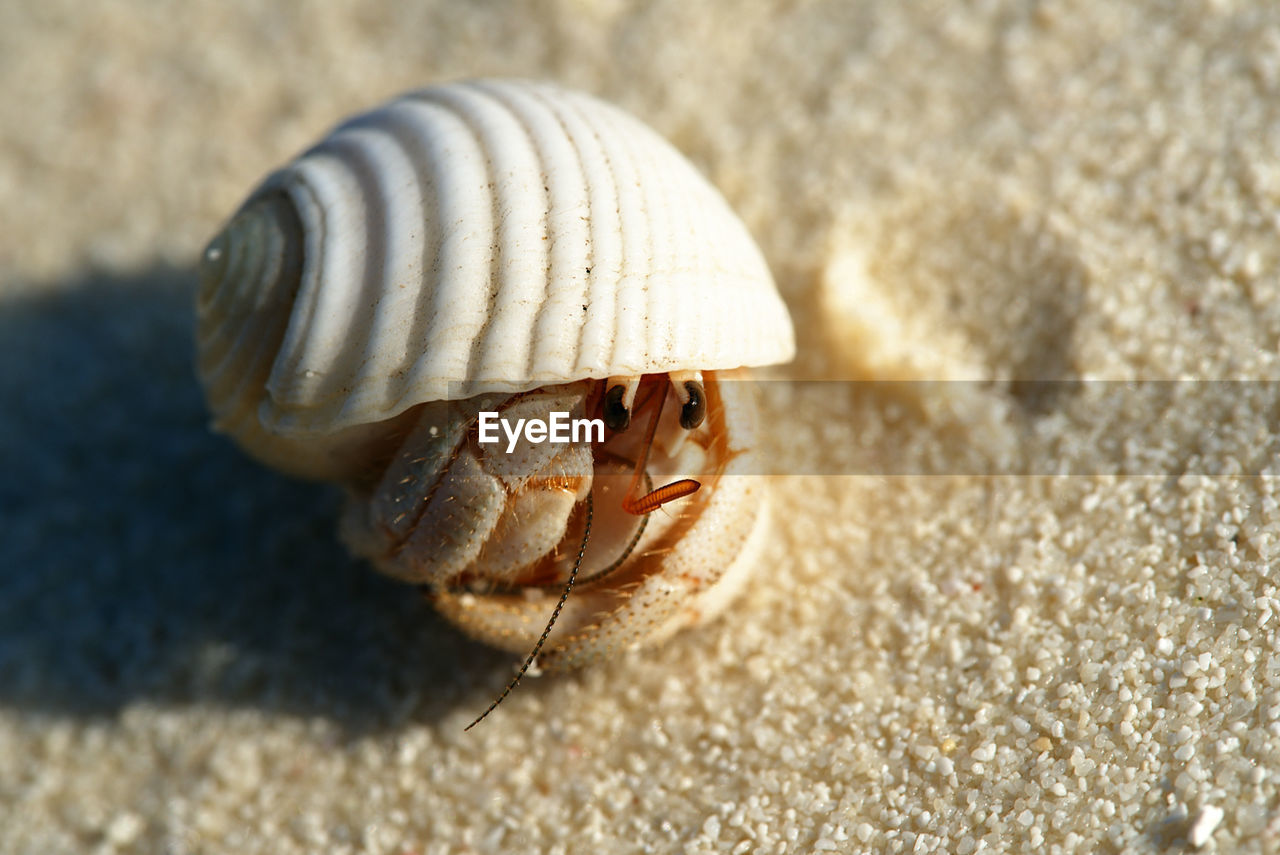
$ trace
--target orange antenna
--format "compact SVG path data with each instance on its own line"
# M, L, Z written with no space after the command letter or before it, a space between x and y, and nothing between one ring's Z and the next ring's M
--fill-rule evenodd
M657 404L653 412L626 497L622 503L623 510L635 515L648 514L669 502L696 492L702 486L698 481L691 479L684 479L665 485L638 498L633 498L642 479L646 477L647 458L654 439L667 393L664 387L659 394Z
M691 494L697 491L701 486L700 482L692 479L684 479L671 483L650 492L636 500L624 500L624 509L633 514L640 515L646 515L667 503Z

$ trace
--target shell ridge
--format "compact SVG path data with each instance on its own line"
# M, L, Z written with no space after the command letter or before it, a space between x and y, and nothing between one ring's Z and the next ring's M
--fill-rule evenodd
M413 179L422 208L415 224L420 231L415 243L418 278L424 285L409 302L410 308L405 319L405 351L399 366L400 380L398 394L388 411L401 412L414 404L424 393L448 396L444 383L429 377L433 368L437 377L462 379L461 368L450 371L451 349L444 346L414 351L415 343L454 338L439 334L439 322L447 315L440 303L447 290L442 282L445 225L437 212L453 210L454 202L443 166L446 160L436 148L438 136L424 131L421 112L439 109L416 99L406 98L392 104L387 111L386 131L403 149L413 170ZM461 321L456 326L466 329L466 321Z
M488 286L484 301L487 321L471 341L464 392L468 396L491 387L494 381L521 386L514 367L525 364L529 347L527 334L517 335L520 317L528 315L528 295L521 295L520 300L504 299L508 268L520 264L521 258L506 249L513 242L520 244L522 194L512 184L520 175L519 160L528 154L527 136L517 141L511 139L512 126L520 127L502 103L484 90L482 81L473 81L462 86L458 92L433 91L433 95L444 98L459 114L475 133L487 167L493 228L488 269Z
M217 259L222 263L221 276L215 283L201 285L197 310L200 317L221 317L233 313L239 316L246 314L241 304L246 300L254 299L254 292L265 279L251 264L246 264L246 254L256 249L244 239L235 240L227 238L221 241L223 247L215 251L226 254L224 259L220 254ZM244 233L243 227L237 228L238 219L249 206L245 204L227 227L228 232L235 230L237 238ZM221 324L216 331L225 338L230 333L223 333ZM207 247L205 255L216 250Z
M653 370L665 364L681 361L680 344L674 335L675 319L688 298L689 286L678 273L686 262L696 271L700 265L695 260L696 241L691 240L687 200L677 200L672 181L673 176L685 177L674 158L668 157L668 144L643 124L628 136L628 144L634 157L654 179L644 184L646 207L662 217L665 228L651 230L650 268L645 284L645 370Z
M362 335L344 333L331 364L322 371L328 396L320 400L338 399L327 407L331 419L344 426L358 423L361 414L372 410L387 411L392 402L402 397L403 367L408 347L404 298L393 281L407 273L399 268L415 243L404 213L405 207L422 209L421 198L405 198L404 173L412 174L412 164L397 140L369 115L347 124L333 141L353 179L367 213L362 275L350 294L347 323L366 332Z
M468 234L465 223L459 223L458 243L460 250L472 249L471 253L459 252L485 268L485 273L476 284L476 294L463 293L462 289L445 287L450 281L449 259L443 258L438 282L442 292L450 292L444 301L446 309L436 317L445 317L453 307L463 305L481 320L465 342L459 341L459 349L465 353L461 375L457 381L445 378L450 398L468 398L482 389L475 376L483 355L484 344L493 327L493 312L500 281L500 238L503 216L497 191L498 176L487 134L469 96L475 84L463 83L455 89L431 88L416 93L416 97L447 112L468 135L474 146L475 165L483 169L483 183L480 187L460 188L481 197L487 192L488 204L475 206L486 210L487 216L482 234ZM487 248L489 257L487 264L479 264L479 256ZM458 329L452 323L440 332Z
M528 368L530 379L562 380L573 375L582 355L582 338L596 257L595 225L597 213L592 203L590 175L585 155L558 104L541 86L530 85L525 92L539 105L541 124L531 112L525 123L531 128L554 122L554 128L532 136L542 155L546 185L549 195L548 235L550 244L547 269L548 297L535 314L533 329L533 347ZM519 98L508 102L512 110L520 111Z
M201 352L201 368L209 388L227 403L215 413L215 424L220 424L229 412L243 410L246 406L256 412L256 406L245 402L252 398L252 387L262 384L264 369L269 369L277 341L266 335L261 335L265 323L255 323L251 320L245 322L240 335L229 337L225 348L218 352Z
M480 205L487 213L484 233L473 236L462 234L460 243L466 244L468 237L474 237L471 242L476 244L476 253L483 251L480 247L488 247L489 261L485 266L484 283L475 283L484 289L484 293L475 293L475 301L466 301L452 295L444 299L447 306L470 302L481 314L480 323L460 346L466 355L462 365L462 375L457 384L447 380L450 398L467 398L474 394L475 384L471 382L479 356L479 345L492 323L496 264L494 248L497 244L500 213L494 193L489 192L487 205ZM475 146L476 164L484 169L484 187L492 190L495 184L494 165L483 134L476 126L465 102L460 102L457 92L446 92L433 87L416 93L418 98L446 111L466 132ZM443 263L439 281L442 285L448 282L448 273ZM454 323L447 330L458 329Z
M477 191L490 185L490 169L480 137L454 105L436 99L428 89L407 98L413 109L405 114L405 121L414 123L414 137L423 148L437 178L437 240L432 248L433 266L423 270L426 286L419 301L422 348L412 367L415 389L436 391L436 399L450 397L464 387L471 363L473 341L481 335L488 321L486 304L470 291L487 287L487 267L481 259L494 239L493 205L479 202L489 194ZM467 279L467 271L478 271L482 265L485 271L474 284Z
M652 336L648 332L650 324L650 310L649 301L653 283L653 267L658 245L665 242L659 238L663 231L652 227L652 219L645 215L646 227L645 231L646 243L647 274L640 279L639 287L641 299L638 304L645 307L644 317L640 319L638 341L642 349L635 357L637 364L634 373L640 373L650 368L652 351L648 348ZM643 166L644 160L638 156L634 143L637 137L633 134L623 134L629 157L639 176L643 177L647 173ZM636 184L642 203L641 210L647 214L652 208L652 197L653 189L648 181L640 180ZM615 127L618 122L618 116L612 116ZM656 171L661 177L661 169Z
M235 328L231 325L255 321L253 313L244 312L240 307L244 300L252 295L251 289L271 279L252 263L259 252L260 241L255 233L254 240L224 240L225 248L218 250L224 254L222 274L216 284L202 287L199 295L198 316L202 324L209 318L217 324L210 329L205 328L198 349L199 367L210 388L214 388L231 361L240 357L234 346L248 336L244 330Z
M646 371L670 352L668 306L663 298L671 294L662 282L676 257L675 241L677 229L672 227L676 222L669 205L667 188L669 176L653 156L654 152L647 146L638 146L636 142L646 138L637 130L620 135L639 175L649 177L637 183L642 209L649 224L659 222L663 228L648 228L646 275L641 280L639 296L644 315L641 327L641 371Z
M542 237L545 249L542 268L542 291L535 303L530 325L530 341L525 356L523 376L508 375L510 380L523 379L532 382L554 379L556 374L553 366L544 365L540 357L539 344L547 334L545 327L550 309L558 302L555 298L556 281L551 274L557 250L557 231L552 224L557 201L555 187L558 161L552 149L553 142L538 132L539 118L521 102L520 96L536 93L536 87L522 87L485 80L477 82L477 86L496 102L501 105L521 132L542 177L542 185L545 202L541 219Z
M255 406L247 402L252 401L255 390L262 385L263 379L269 372L275 357L274 349L277 343L264 336L256 345L251 348L246 359L239 361L234 367L240 371L240 382L233 384L225 396L226 400L238 402L244 401L246 405L236 407L235 414L218 413L214 423L221 428L224 422L228 424L239 421L247 416L264 425L270 424L274 414L270 407L270 399L264 399Z
M305 398L303 394L293 392L289 385L303 373L308 339L320 316L329 257L334 251L328 237L332 224L331 210L326 197L308 177L303 161L288 170L275 173L255 196L261 196L277 190L285 194L298 212L304 237L301 273L289 321L265 386L266 395L261 411L263 424L274 429L282 428L282 409L292 403L291 398ZM318 146L307 157L322 156L314 154ZM361 233L364 226L360 226L355 231Z
M572 123L579 132L569 134L585 175L592 176L588 183L589 222L591 254L584 298L584 316L578 330L575 370L585 376L608 376L613 368L612 354L616 340L617 290L609 280L610 275L622 276L628 264L621 214L621 196L614 158L588 108L596 106L594 101L569 97L564 93L552 92L561 96L555 104L563 124ZM588 143L592 146L589 158L586 147ZM598 169L587 166L599 163Z
M276 348L279 338L260 334L273 318L270 313L235 311L246 297L259 297L249 287L279 281L272 275L280 265L272 257L278 243L281 256L284 248L277 232L259 229L247 240L227 241L225 273L201 310L201 323L207 318L215 319L216 326L202 337L198 355L198 365L210 394L222 402L214 414L215 426L243 415L243 411L256 409L241 390L262 382L261 351ZM254 309L260 305L259 299L254 299ZM240 301L230 301L233 295Z
M698 221L708 230L703 236L704 246L732 246L732 261L735 267L727 269L722 256L718 255L710 260L702 275L711 270L717 286L700 291L703 305L697 309L715 317L725 306L740 319L735 323L717 322L715 332L709 337L703 329L695 337L708 353L723 353L735 348L731 344L736 340L750 348L753 341L750 331L752 324L742 322L746 315L758 313L757 304L758 289L748 290L741 288L741 284L763 276L771 282L767 269L759 267L753 272L749 265L753 255L743 251L742 239L731 227L737 224L735 216L729 225L723 222L729 209L720 192L702 174L698 173L700 208Z
M708 258L706 250L708 246L725 246L726 234L714 213L717 192L695 167L687 166L696 192L690 192L690 209L697 209L690 226L699 230L694 242L698 247L699 273L699 287L688 289L695 298L676 321L676 340L699 342L698 353L693 358L704 364L709 360L702 354L724 353L727 335L742 337L749 335L747 327L740 323L725 323L724 314L730 314L740 318L751 301L748 295L732 293L727 283L737 283L738 277L727 278L721 258ZM694 318L714 317L718 321L692 330ZM735 254L739 248L736 241L730 244ZM705 327L715 327L713 332Z
M653 165L654 171L663 177L656 187L662 194L663 211L673 225L669 230L669 264L664 266L671 272L669 281L658 283L664 287L651 288L649 296L650 314L657 321L650 326L650 352L667 360L682 362L691 361L683 339L677 334L683 319L691 319L695 316L691 306L710 285L699 280L706 267L693 213L701 207L696 193L690 193L689 171L681 157L673 157L674 149L656 133L650 132L642 148ZM685 283L679 271L686 259L695 272ZM684 193L677 193L677 187L684 189Z
M392 386L398 365L403 363L406 345L401 300L389 298L388 294L399 296L392 280L401 272L392 267L403 257L404 243L413 243L404 233L404 219L400 216L402 206L411 205L421 208L421 200L404 199L400 177L392 173L396 166L411 169L407 156L394 137L377 126L362 124L348 128L349 168L357 180L369 218L365 247L364 274L356 301L357 315L368 319L362 325L371 332L369 336L345 335L340 351L343 361L351 367L341 383L347 392L337 416L343 424L352 423L355 414L376 407L386 410L387 403L396 396ZM371 342L377 342L378 349L370 349Z
M485 90L483 81L473 81L469 88L488 101L482 105L480 98L475 99L474 114L479 123L493 181L491 185L495 227L490 264L490 285L488 295L488 323L472 344L472 361L469 365L467 377L470 385L501 381L521 385L522 378L515 368L527 362L531 349L527 336L516 335L521 325L511 317L518 311L512 301L503 299L507 267L521 260L507 248L522 225L516 211L520 195L503 178L521 175L519 166L508 161L528 152L521 150L532 148L526 131L501 101ZM494 125L504 123L523 132L519 141ZM526 304L530 296L524 295L520 303ZM541 235L546 236L544 217ZM545 294L545 282L540 291Z
M647 266L651 266L654 246L653 230L645 214L647 207L642 172L630 144L629 128L619 129L617 116L623 116L624 123L630 124L625 115L606 104L606 109L597 111L591 118L601 136L618 142L617 153L609 159L616 175L615 184L618 189L618 225L623 245L623 263L614 293L614 337L608 359L610 374L643 374L646 365L644 323L640 308L646 304L648 277L629 272L643 258Z

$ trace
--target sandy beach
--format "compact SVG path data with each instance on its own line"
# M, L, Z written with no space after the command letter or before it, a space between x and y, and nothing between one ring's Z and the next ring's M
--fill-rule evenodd
M48 0L0 6L0 853L426 853L1269 852L1280 849L1280 442L1280 7L1252 2L622 2L337 4ZM478 729L462 732L510 678L515 658L465 639L410 591L348 556L335 532L341 494L264 470L212 432L192 362L194 268L201 249L256 181L349 114L421 85L474 76L537 77L593 93L632 112L672 142L720 189L759 243L796 324L797 360L766 371L761 420L774 522L759 573L721 619L592 669L528 680Z

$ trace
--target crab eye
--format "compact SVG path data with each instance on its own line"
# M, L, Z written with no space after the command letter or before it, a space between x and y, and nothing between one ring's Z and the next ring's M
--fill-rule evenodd
M629 427L631 419L631 412L624 402L624 397L627 390L626 385L613 385L607 391L604 398L604 408L603 417L606 427L615 432L623 432Z
M692 430L701 425L705 418L706 412L706 400L705 391L700 383L693 381L686 381L684 387L689 397L682 407L680 417L680 426L687 430Z

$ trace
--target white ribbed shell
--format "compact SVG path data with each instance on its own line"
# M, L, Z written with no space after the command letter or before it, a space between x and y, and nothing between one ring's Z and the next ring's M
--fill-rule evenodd
M600 100L541 82L484 80L438 86L411 93L341 125L315 147L266 179L206 250L199 301L199 366L218 424L267 460L278 455L269 445L364 430L424 401L461 399L489 392L512 393L572 380L688 369L714 370L787 361L794 352L792 325L758 248L719 194L676 150L640 122Z

